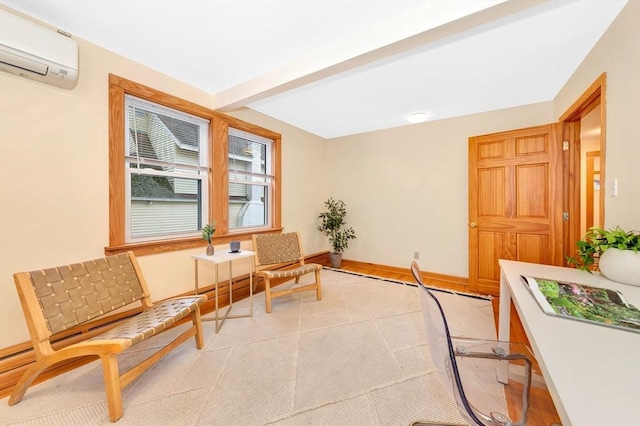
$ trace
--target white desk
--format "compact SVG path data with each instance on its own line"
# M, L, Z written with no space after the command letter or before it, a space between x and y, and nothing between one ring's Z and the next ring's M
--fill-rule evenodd
M520 262L500 260L501 273L500 296L499 340L509 340L510 302L513 301L521 320L557 410L564 426L614 425L625 426L640 425L640 333L616 329L574 320L545 315L521 280L520 274L586 284L592 286L620 290L631 304L640 308L640 288L610 281L598 274L592 275L580 270Z
M252 299L253 291L253 274L255 271L255 264L254 259L255 255L254 251L242 250L237 253L231 253L227 251L219 252L211 256L204 254L191 255L195 261L195 291L197 295L199 291L198 287L199 285L198 261L213 263L215 271L214 275L215 307L214 318L202 317L203 321L216 321L215 333L218 333L224 322L227 318L236 318L249 317L253 315L253 303ZM250 268L250 281L249 290L250 288L249 314L229 316L229 314L233 306L233 301L232 292L233 282L232 263L240 259L249 259L251 264ZM223 316L219 316L219 299L218 295L219 279L218 270L219 264L228 263L229 281L229 305Z

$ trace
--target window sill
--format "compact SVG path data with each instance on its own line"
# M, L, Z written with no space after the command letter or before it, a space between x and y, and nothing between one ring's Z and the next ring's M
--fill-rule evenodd
M105 247L105 255L113 255L128 251L133 251L136 256L141 256L183 250L193 248L206 246L206 242L200 238L195 237L172 240L164 240ZM253 234L261 234L278 233L282 232L283 228L270 228L268 229L253 230L245 232L237 232L230 234L214 235L213 242L214 245L227 244L231 241L247 241L251 240Z

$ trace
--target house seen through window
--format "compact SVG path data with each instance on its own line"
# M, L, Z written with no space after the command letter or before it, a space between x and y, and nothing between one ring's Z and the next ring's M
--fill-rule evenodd
M269 130L123 78L109 74L109 244L104 251L109 255L131 250L138 254L150 254L195 248L204 244L201 232L203 225L216 221L215 243L225 244L233 240L249 240L255 233L270 233L281 229L281 134Z
M228 161L229 179L229 227L230 231L248 228L264 227L270 225L270 208L272 188L271 155L271 146L273 141L264 137L229 127Z
M208 172L207 155L209 121L127 95L125 99L125 194L126 242L146 241L197 235L207 217Z

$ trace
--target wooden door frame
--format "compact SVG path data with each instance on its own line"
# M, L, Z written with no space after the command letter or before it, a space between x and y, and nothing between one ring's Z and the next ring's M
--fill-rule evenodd
M563 248L565 255L574 255L575 242L581 239L580 222L580 120L600 104L600 155L601 167L600 176L601 184L600 211L601 223L604 223L605 176L606 126L606 72L600 75L578 99L559 118L563 128L563 141L568 142L569 146L568 150L563 150L563 211L569 214L568 220L563 221ZM566 267L566 257L564 263Z
M588 151L586 154L586 216L587 227L590 223L593 226L600 226L594 222L594 213L593 202L595 189L594 186L594 175L598 174L598 180L602 183L600 176L600 166L598 166L598 170L595 170L595 157L600 161L600 151Z

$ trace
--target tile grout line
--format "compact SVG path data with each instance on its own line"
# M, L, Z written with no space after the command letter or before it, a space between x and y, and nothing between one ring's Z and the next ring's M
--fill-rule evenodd
M302 308L303 302L301 296L298 307L298 324L296 336L296 343L294 359L294 376L292 382L293 390L291 403L289 409L289 413L287 413L287 419L293 415L295 408L295 403L297 395L298 374L299 362L299 353L301 332L302 316Z

